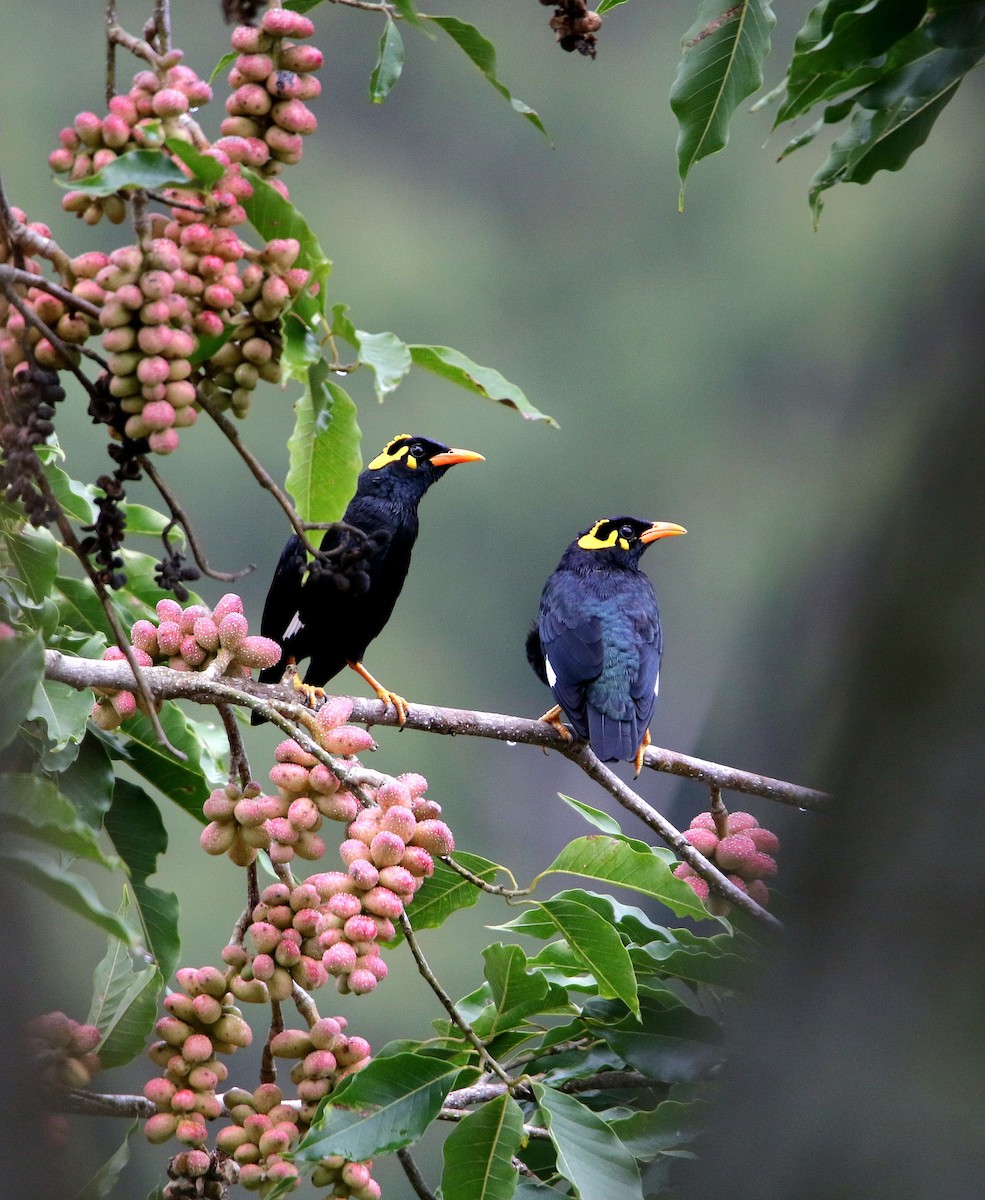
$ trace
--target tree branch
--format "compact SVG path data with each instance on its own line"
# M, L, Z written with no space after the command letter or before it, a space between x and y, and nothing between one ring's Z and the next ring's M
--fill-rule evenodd
M428 732L482 737L555 749L567 757L649 827L700 874L716 892L769 928L780 929L780 922L723 876L678 830L596 757L586 744L564 740L549 723L508 715L410 704L404 727ZM304 714L292 689L278 685L263 685L250 681L211 679L201 672L176 672L162 666L140 670L152 694L160 699L185 699L207 704L238 703L264 712L278 726L296 737L296 727L279 709ZM688 778L816 810L826 808L831 801L827 794L650 746L645 757L645 765ZM133 689L133 675L126 663L68 658L57 651L47 650L45 675L81 690L88 688ZM354 698L350 721L367 725L397 725L396 715L379 701ZM320 749L304 734L305 746L320 756ZM356 774L341 767L342 775Z

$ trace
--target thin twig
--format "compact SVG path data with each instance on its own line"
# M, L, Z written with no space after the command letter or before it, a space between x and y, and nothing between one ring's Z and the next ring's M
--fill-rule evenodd
M221 703L216 706L223 725L230 751L229 775L230 781L238 779L241 787L245 787L251 780L249 761L234 710L229 704Z
M95 394L95 387L73 359L73 352L80 353L93 360L105 370L107 362L97 353L83 346L67 343L37 314L31 306L27 305L11 286L7 285L2 289L7 299L24 318L27 323L34 325L59 353L64 360L65 367L75 375L91 396Z
M409 1152L406 1148L396 1150L396 1156L407 1177L409 1183L420 1200L436 1200L436 1196L427 1185Z
M588 746L583 743L563 752L590 777L608 791L620 804L646 824L686 862L699 872L712 889L738 908L748 913L761 923L777 931L783 928L781 923L732 882L688 841L676 828L601 762Z
M509 874L514 886L510 888L503 885L492 884L470 871L451 856L442 855L441 859L447 866L476 887L488 894L497 895L507 898L514 898L529 895L531 889L518 887L511 873L504 868L498 868Z
M233 582L255 570L255 563L237 571L227 572L219 571L210 567L189 519L174 494L148 457L144 455L138 459L138 464L157 489L175 519L185 531L191 551L196 563L203 573L212 578L225 582Z
M149 1118L157 1112L157 1104L139 1095L113 1094L104 1094L74 1089L70 1091L53 1093L54 1106L60 1111L80 1115L128 1118Z
M720 788L715 784L711 785L710 812L714 822L716 834L720 840L728 835L727 819L729 815L728 810L722 799Z
M115 43L110 31L117 23L116 5L115 0L106 0L105 14L106 38L105 92L107 108L116 92L115 57Z
M300 984L294 982L292 986L292 998L299 1013L310 1027L317 1023L320 1018L314 999Z
M98 320L100 313L99 306L77 296L59 283L49 280L45 277L7 264L0 264L0 279L7 279L11 282L44 291L54 296L67 305L74 308L88 316Z
M284 1025L281 1005L278 1000L271 998L271 1018L266 1041L263 1048L259 1073L260 1084L275 1083L277 1074L273 1054L271 1050L271 1042L277 1034L283 1031Z
M304 526L287 496L277 484L259 461L243 443L235 426L225 415L214 401L200 394L199 401L202 408L208 414L223 433L246 464L256 480L265 490L269 491L285 513L294 531L306 547L314 553L307 540Z
M468 1023L462 1016L431 970L416 939L411 923L406 913L402 913L398 922L421 974L448 1013L452 1021L468 1041L476 1050L487 1067L507 1085L512 1083L510 1076L488 1051L485 1045Z
M111 45L118 45L128 50L137 57L143 59L156 69L160 67L161 56L148 42L129 33L114 20L107 25L107 38Z

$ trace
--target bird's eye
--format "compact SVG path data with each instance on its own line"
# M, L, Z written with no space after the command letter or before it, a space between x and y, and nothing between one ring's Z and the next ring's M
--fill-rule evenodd
M626 523L621 526L619 532L621 537L631 540L635 535L635 530L630 524Z
M417 459L428 458L426 447L420 442L412 442L409 447L409 455Z

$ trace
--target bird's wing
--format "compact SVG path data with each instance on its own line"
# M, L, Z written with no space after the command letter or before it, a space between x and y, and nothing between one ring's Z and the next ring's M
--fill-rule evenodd
M304 629L297 616L302 582L306 564L305 553L299 538L294 534L286 544L277 563L265 602L261 622L261 633L280 643L287 653L295 652L286 644L297 639ZM261 680L269 681L280 677L281 669L279 664L261 673Z
M637 619L639 657L638 668L631 682L631 691L641 736L649 725L654 712L659 684L659 673L662 650L662 633L655 603L647 608Z
M603 664L603 643L600 617L580 615L563 605L548 605L539 620L539 635L544 657L545 675L557 701L561 705L579 737L588 737L585 713L585 689L600 674Z

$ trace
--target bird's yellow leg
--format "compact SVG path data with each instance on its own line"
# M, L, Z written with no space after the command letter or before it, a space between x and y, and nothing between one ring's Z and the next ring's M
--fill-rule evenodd
M651 743L651 738L649 730L647 728L643 739L637 751L634 761L636 778L640 775L642 769L645 750Z
M285 679L290 672L290 686L302 696L304 704L311 709L317 708L324 699L326 692L319 686L306 684L302 681L293 657L288 662L285 671Z
M563 741L569 742L574 739L570 731L561 719L562 710L560 705L555 705L538 719L551 725L561 737Z
M348 661L348 666L361 676L386 706L392 703L396 711L399 725L403 725L407 718L407 702L402 696L387 689L371 675L361 662L355 661Z

